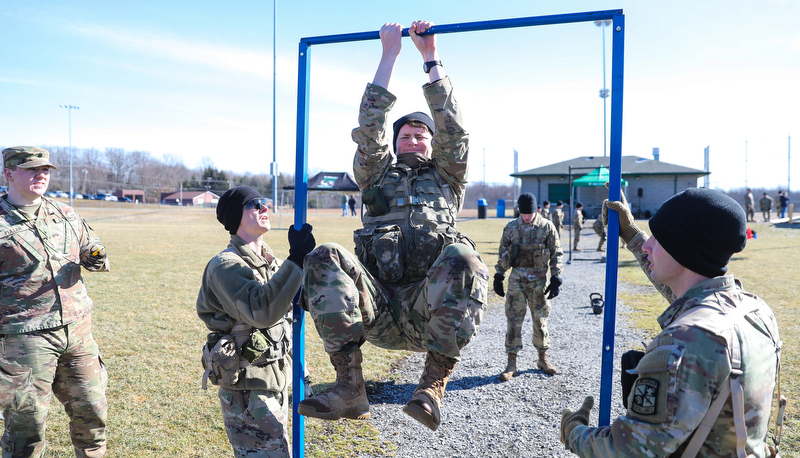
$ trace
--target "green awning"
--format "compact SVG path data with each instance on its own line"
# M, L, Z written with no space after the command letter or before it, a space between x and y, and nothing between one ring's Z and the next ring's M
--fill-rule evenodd
M596 169L581 177L573 181L573 187L586 187L605 186L605 183L609 181L609 169L603 166L601 166ZM621 183L624 187L628 185L626 180L622 178Z

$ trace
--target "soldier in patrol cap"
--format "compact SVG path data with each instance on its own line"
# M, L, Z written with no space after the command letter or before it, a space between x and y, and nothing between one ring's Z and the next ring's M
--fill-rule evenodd
M441 423L441 404L447 382L460 358L462 348L476 335L487 296L488 271L472 241L456 230L457 215L463 206L467 174L468 140L450 80L445 74L436 48L436 35L419 35L434 24L416 20L409 29L409 36L421 54L429 81L422 89L434 119L419 111L402 117L394 123L393 143L389 145L387 115L397 99L386 89L401 47L402 25L385 23L380 32L383 53L372 84L368 84L359 109L359 125L351 134L357 146L353 171L367 209L363 216L364 227L355 232L355 256L338 244L322 244L306 258L303 298L336 372L336 383L327 390L299 403L299 414L328 420L369 418L369 406L362 373L362 345L367 341L382 348L427 353L422 379L403 412L435 431Z
M774 456L766 441L781 347L776 319L771 310L761 299L743 289L739 281L726 274L730 256L743 250L746 242L746 217L741 205L727 195L714 190L690 188L668 199L650 220L651 238L637 227L623 195L621 201L607 202L607 207L619 213L620 235L658 291L671 303L658 319L662 330L627 371L623 359L623 392L627 413L605 427L588 427L593 398L588 396L579 411L563 410L560 438L568 449L583 457L649 456L758 457Z
M70 419L70 436L77 457L101 457L106 451L107 400L105 394L107 373L92 335L91 301L81 276L81 266L90 271L108 270L106 250L90 227L73 208L45 197L52 169L57 167L50 162L49 152L42 148L23 146L3 149L4 174L8 182L8 193L0 197L0 319L0 405L5 422L5 431L0 444L3 456L41 456L45 448L45 428L52 394L63 404Z
M292 300L301 284L303 257L316 246L310 225L306 224L298 231L293 224L288 231L289 255L285 262L277 258L261 237L271 230L268 202L255 190L247 186L237 186L226 191L220 198L216 209L217 219L231 235L229 246L210 260L205 270L196 304L198 315L210 332L203 350L204 377L203 388L207 387L207 379L219 387L218 393L226 432L236 457L253 456L287 457L291 455L287 429L289 396L288 389L291 379L291 316Z
M555 375L558 371L548 360L546 353L550 346L550 340L547 328L547 321L551 308L549 300L557 296L560 290L563 253L559 237L554 225L539 213L534 211L536 203L535 196L530 193L524 193L518 199L520 216L506 225L500 244L493 286L496 293L501 297L506 296L505 311L507 319L507 328L505 346L508 359L507 366L500 376L500 380L507 381L517 374L517 354L523 347L521 335L527 307L531 309L533 328L533 344L538 353L537 367L548 375ZM507 294L503 291L504 271L512 269ZM550 271L550 281L546 288L548 267Z

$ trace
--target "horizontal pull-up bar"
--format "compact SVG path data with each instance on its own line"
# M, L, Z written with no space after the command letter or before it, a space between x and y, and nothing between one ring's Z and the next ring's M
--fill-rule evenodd
M462 23L458 24L434 25L421 35L463 32L546 25L594 21L599 20L612 19L617 15L622 14L622 10L609 10L602 11L531 17ZM301 42L309 46L314 45L379 39L379 31L366 32L302 38ZM402 36L409 36L408 28L402 30Z

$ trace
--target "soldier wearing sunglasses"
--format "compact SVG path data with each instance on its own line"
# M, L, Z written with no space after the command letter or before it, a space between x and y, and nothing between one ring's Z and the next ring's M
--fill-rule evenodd
M208 380L219 387L219 395L226 432L236 456L262 455L266 452L270 456L291 456L287 428L288 417L288 389L291 379L291 316L292 300L301 285L303 258L316 246L310 225L306 224L298 231L291 227L288 234L290 248L287 261L279 260L261 237L271 230L268 201L252 188L241 186L228 190L220 199L216 210L217 218L231 235L230 245L208 262L197 301L197 314L210 331L203 352L204 373L203 384L204 389Z

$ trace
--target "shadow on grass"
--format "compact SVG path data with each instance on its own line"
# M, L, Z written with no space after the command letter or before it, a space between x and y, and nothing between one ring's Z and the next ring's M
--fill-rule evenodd
M398 384L393 381L383 382L366 381L366 391L371 404L389 404L404 405L410 400L417 385L416 383L410 383ZM446 391L450 391L469 390L488 385L494 385L503 383L496 374L490 376L473 376L449 381ZM531 369L519 373L536 372L542 372L538 370Z
M800 223L796 222L791 224L788 221L786 222L777 223L773 225L775 228L788 229L800 229Z

